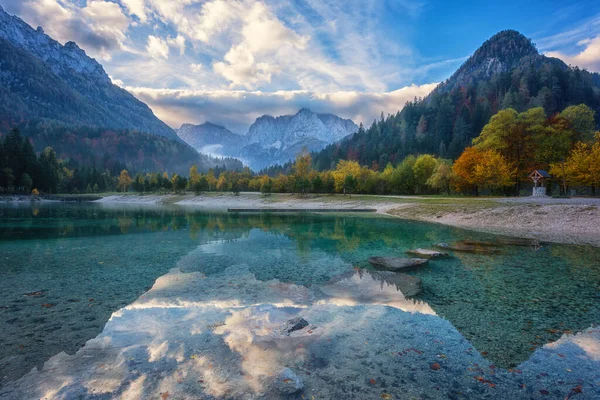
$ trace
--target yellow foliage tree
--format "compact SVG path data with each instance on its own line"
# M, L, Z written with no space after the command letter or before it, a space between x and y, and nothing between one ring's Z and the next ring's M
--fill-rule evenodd
M504 157L494 150L481 150L475 147L468 147L454 163L453 170L457 191L465 191L474 188L477 196L480 188L486 188L493 190L508 186L511 182L511 177L512 169Z
M118 179L118 188L123 192L127 191L129 187L132 183L132 179L129 174L127 170L122 170Z
M340 160L337 165L335 170L331 173L334 179L334 187L337 192L341 192L343 191L347 176L350 176L357 180L360 174L361 168L358 162L354 161L346 160Z
M578 142L571 152L564 166L560 163L551 164L550 173L555 177L567 180L573 185L590 186L594 189L600 185L600 140L592 144L583 142Z

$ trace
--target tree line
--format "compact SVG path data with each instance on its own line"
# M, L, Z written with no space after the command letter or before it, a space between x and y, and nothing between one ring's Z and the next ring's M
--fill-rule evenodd
M541 106L519 112L511 108L502 110L494 115L456 160L446 159L434 154L408 155L395 165L389 161L383 169L376 163L366 167L355 160L339 160L331 169L320 171L313 160L313 155L304 150L286 168L285 172L255 174L248 168L233 170L214 168L203 174L196 165L191 167L187 176L168 172L131 173L125 168L101 171L88 167L69 168L49 146L37 156L28 140L16 130L11 131L0 143L0 189L5 192L13 190L26 193L34 189L47 193L94 193L118 190L122 191L149 192L166 191L178 193L189 191L200 193L209 191L238 193L242 191L269 193L418 194L461 193L478 195L482 191L494 194L519 194L530 173L535 169L548 169L565 194L568 186L590 186L593 191L600 183L600 133L596 132L595 112L585 105L568 106L559 113L548 115Z

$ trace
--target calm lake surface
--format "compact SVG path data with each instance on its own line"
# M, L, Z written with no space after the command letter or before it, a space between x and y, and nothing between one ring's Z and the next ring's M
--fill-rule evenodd
M595 324L600 324L600 248L549 244L537 247L498 246L499 254L456 253L407 274L421 278L423 292L409 299L383 275L374 272L366 260L373 255L403 257L407 250L461 240L493 241L496 237L443 226L376 216L340 214L245 214L209 213L181 207L43 203L34 206L0 205L0 398L160 398L165 393L172 398L384 398L600 398L600 341ZM293 317L303 317L310 326L289 336L272 333ZM283 370L285 385L298 385L297 391L281 388L276 380Z

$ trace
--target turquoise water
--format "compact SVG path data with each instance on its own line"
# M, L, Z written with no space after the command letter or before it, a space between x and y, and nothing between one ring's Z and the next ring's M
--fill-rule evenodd
M562 379L542 347L600 323L600 248L547 244L539 248L505 246L495 255L456 253L449 259L431 261L428 266L408 273L422 279L423 292L411 299L398 302L395 293L381 293L367 285L371 268L366 260L372 256L401 256L409 249L465 239L491 241L495 237L443 226L405 221L385 217L341 214L259 215L207 213L179 207L141 207L63 204L45 204L37 206L1 206L0 216L0 385L9 389L0 393L1 398L39 397L41 392L30 392L48 377L26 375L34 366L43 371L48 360L63 351L71 355L85 353L89 339L110 338L111 343L130 343L148 322L176 331L147 333L136 341L189 343L202 337L212 350L223 344L223 335L234 335L237 326L229 320L240 311L250 313L242 319L252 321L267 312L269 321L277 321L281 314L300 315L323 329L320 339L303 344L305 352L284 363L301 376L305 386L303 395L319 392L322 397L401 398L400 393L411 393L416 398L458 397L471 395L503 398L507 395L564 397L581 384L584 397L595 398L600 384L600 343L583 347L592 370ZM237 397L235 393L207 383L203 389L181 389L181 398ZM354 276L358 284L341 297L338 277ZM216 357L229 381L235 359ZM510 371L530 365L532 385ZM498 368L508 375L491 385L486 375ZM217 326L201 333L190 325L192 320ZM257 355L244 347L235 349L246 363ZM135 381L143 367L128 368L127 382ZM288 354L278 345L277 362L283 363ZM441 379L441 372L430 366L436 361L451 380ZM363 376L362 371L372 369L386 378ZM68 395L91 396L90 386ZM428 359L420 359L430 346L439 346ZM161 307L134 306L159 299ZM79 362L76 355L70 361L59 360L56 365ZM330 343L338 339L345 344L336 350ZM350 321L363 321L346 333ZM226 333L219 333L221 323L231 326ZM486 372L477 371L479 364L492 368ZM189 359L189 354L163 358ZM190 371L179 380L192 379ZM126 391L124 384L114 391ZM265 372L257 382L264 383Z

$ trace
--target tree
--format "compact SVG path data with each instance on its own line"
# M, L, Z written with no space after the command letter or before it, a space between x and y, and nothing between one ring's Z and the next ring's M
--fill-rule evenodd
M453 172L455 179L456 187L458 191L465 191L473 187L477 196L481 187L488 188L494 190L510 185L511 169L510 165L501 154L492 150L481 150L475 147L468 147L454 163Z
M426 154L427 155L422 155L417 158L413 167L413 171L415 179L415 183L417 187L417 192L420 193L422 192L427 184L427 182L435 170L437 164L437 160L433 156Z
M542 107L530 109L520 114L511 108L500 111L492 117L479 136L473 140L473 145L480 150L491 150L503 156L507 163L514 167L513 180L517 194L520 187L520 182L524 179L535 164L533 135L545 126L546 116Z
M33 181L29 174L24 172L21 176L20 181L20 185L22 188L23 192L28 193L30 192L33 185Z
M271 193L273 189L273 182L270 177L269 177L265 175L261 180L261 184L260 188L261 194L266 195L267 195Z
M324 185L324 183L321 177L322 176L318 174L317 173L311 181L312 189L315 193L321 193L323 189Z
M122 192L126 192L129 188L129 187L132 183L132 179L129 174L127 170L123 169L125 170L122 170L118 179L118 187Z
M581 142L577 143L567 159L566 163L556 163L551 166L550 173L554 176L562 178L564 182L568 179L574 185L590 186L595 195L595 187L600 186L600 140L592 144Z
M355 161L340 160L332 174L334 180L335 190L338 192L342 192L346 185L346 181L348 176L352 176L352 179L360 174L360 165Z
M349 194L351 198L351 195L354 190L356 186L356 180L352 174L349 174L345 176L343 190L344 195Z
M41 153L39 158L40 172L40 182L35 185L44 192L52 193L57 191L57 189L60 177L60 165L56 153L52 147L46 147Z
M312 160L310 154L305 147L299 154L297 154L295 162L292 168L294 172L295 178L294 182L296 186L300 193L304 194L306 189L310 183L308 179L311 169Z
M594 118L595 113L591 108L584 104L578 104L580 105L569 106L560 113L560 117L561 117L568 121L569 127L573 132L573 138L574 142L584 141L585 142L590 142L594 140L594 132L596 125Z
M444 190L446 194L450 194L450 188L453 176L452 169L452 160L440 159L437 163L436 167L433 173L427 181L427 185L433 188L440 190Z
M12 169L8 168L4 168L0 170L0 187L2 187L6 192L10 192L12 188L15 178Z
M172 188L175 193L179 193L184 190L187 185L187 180L177 174L173 174L171 180Z

